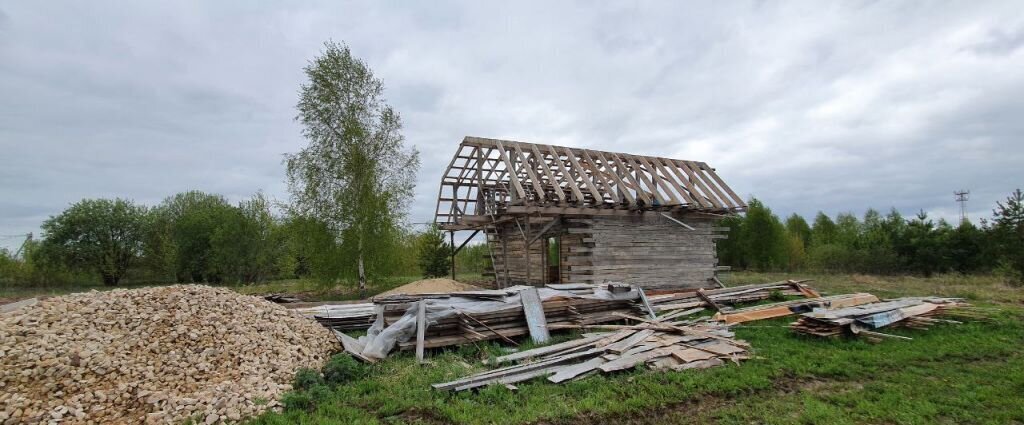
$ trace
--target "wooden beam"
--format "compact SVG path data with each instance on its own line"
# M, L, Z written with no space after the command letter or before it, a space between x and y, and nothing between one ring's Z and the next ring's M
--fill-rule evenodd
M543 234L557 223L561 221L557 218L553 219L547 224L538 231L529 241L526 245L527 249L538 239L543 236Z
M546 164L541 167L548 179L560 201L565 202L566 200L566 195L560 186L559 182L555 177L549 166ZM540 151L537 144L531 144L530 147L532 152L536 158L543 160L545 156Z
M707 171L707 172L717 184L723 188L732 198L736 203L737 207L746 207L745 201L741 198L717 175L716 171L705 163L701 162L701 167Z
M625 197L631 206L636 206L636 198L629 191L626 184L622 180L616 171L612 169L609 161L603 155L600 151L594 151L594 152L602 162L602 166L607 170L607 172L613 179L616 183L620 197Z
M454 260L454 256L465 246L481 231L480 229L476 229L466 240L462 242L459 246L453 253L453 262Z
M546 197L544 192L544 188L537 176L533 168L529 163L527 158L518 145L514 145L513 148L517 156L524 167L528 174L528 177L534 188L540 201L543 202Z
M569 159L570 163L577 171L583 182L591 192L595 199L595 203L599 204L603 202L603 196L589 176L585 173L585 169L581 166L574 154L567 149L567 158Z
M521 198L525 199L526 195L525 192L518 179L514 176L515 168L510 160L504 147L499 141L497 144L499 154L506 166L509 179L519 196Z
M675 195L676 187L672 182L666 180L658 174L658 169L654 167L647 157L643 156L638 156L636 157L645 168L650 172L652 181L654 182L654 187L655 193L658 193L658 187L661 186L665 188L664 191L666 195L670 198L671 203L679 205L684 203ZM660 181L664 184L660 185L656 182Z
M622 201L616 195L614 190L605 177L599 170L596 161L589 155L587 150L582 150L584 162L590 171L592 176L602 185L612 201L615 202Z
M631 174L626 162L616 154L612 153L610 157L617 163L616 170L620 176L623 176L632 183L637 193L637 197L641 198L646 204L646 206L653 206L654 202L642 187L635 177Z
M579 188L576 184L575 180L560 158L560 154L550 145L544 146L551 152L554 160L558 165L566 184L576 197L577 201L582 202L584 198L584 196Z

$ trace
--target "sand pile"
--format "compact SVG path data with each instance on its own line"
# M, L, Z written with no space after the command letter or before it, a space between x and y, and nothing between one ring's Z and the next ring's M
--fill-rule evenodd
M158 423L179 422L191 418L198 424L238 420L276 406L279 395L288 390L295 371L302 367L319 368L330 354L340 347L328 329L270 302L224 289L197 285L178 285L143 289L93 292L51 298L0 316L0 423L32 423L56 420L66 423Z
M450 292L481 290L482 288L445 278L435 278L433 279L426 279L415 281L379 294L378 297L401 294L443 293Z

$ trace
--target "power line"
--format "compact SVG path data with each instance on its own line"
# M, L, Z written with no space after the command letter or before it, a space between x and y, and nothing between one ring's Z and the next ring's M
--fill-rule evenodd
M967 222L967 205L968 195L971 195L971 190L960 189L953 193L953 195L956 196L956 200L961 206L961 223Z

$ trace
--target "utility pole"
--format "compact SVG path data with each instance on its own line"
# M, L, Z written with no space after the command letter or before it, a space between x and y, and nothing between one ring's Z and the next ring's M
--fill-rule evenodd
M27 255L28 253L26 247L32 242L33 234L31 232L25 235L26 239L15 254L14 255L15 258L19 258L17 257L23 252Z
M966 190L962 190L956 191L954 193L956 201L960 204L960 223L962 224L968 221L966 210L966 203L969 199L968 196L970 192Z

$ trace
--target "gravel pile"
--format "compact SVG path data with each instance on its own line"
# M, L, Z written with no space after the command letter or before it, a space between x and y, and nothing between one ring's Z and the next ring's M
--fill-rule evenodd
M200 424L235 421L278 406L277 398L289 388L295 371L301 367L319 368L339 346L333 335L319 324L257 297L239 295L231 290L197 285L178 285L143 289L85 293L51 298L0 316L0 423L31 423L59 421L63 423L169 423L191 419Z

